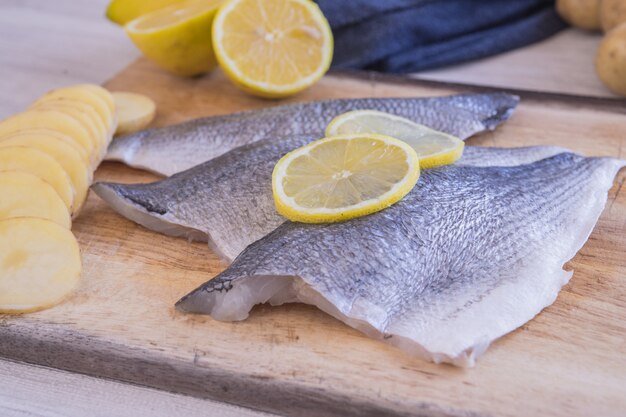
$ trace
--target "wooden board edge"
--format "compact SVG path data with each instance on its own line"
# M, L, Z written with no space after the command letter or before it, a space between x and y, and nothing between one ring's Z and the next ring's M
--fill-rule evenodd
M403 86L412 86L455 91L459 93L473 93L504 92L518 96L524 101L531 101L566 105L577 108L584 108L620 114L626 114L626 98L613 98L560 93L515 88L499 87L466 83L460 83L423 79L407 75L360 70L338 69L332 69L326 74L334 77L373 83L377 82ZM119 72L106 80L101 84L105 88L123 73L133 66L147 58L139 57Z
M408 76L404 75L355 70L332 70L327 74L342 78L366 81L374 83L387 83L397 85L419 86L423 87L456 90L469 93L502 92L516 95L525 100L541 102L553 102L578 107L582 107L622 114L626 114L626 99L578 95L530 90L514 88L500 87L463 83L457 83L423 79Z
M281 415L309 417L321 416L336 417L354 416L373 417L395 416L428 417L485 417L484 414L464 410L452 409L424 401L415 401L410 404L391 404L384 406L365 399L355 399L330 390L304 384L298 381L279 382L267 377L242 372L234 373L219 368L203 365L200 352L191 360L172 360L156 351L130 347L65 329L60 326L49 325L36 334L29 328L21 328L0 316L0 356L9 360L54 368L86 375L124 382L204 399L209 399Z

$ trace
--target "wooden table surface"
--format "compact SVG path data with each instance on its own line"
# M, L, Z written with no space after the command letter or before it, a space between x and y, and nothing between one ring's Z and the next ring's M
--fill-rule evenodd
M21 110L36 97L49 89L65 84L80 82L102 83L135 59L139 55L120 29L106 21L102 16L107 0L0 0L0 88L3 98L0 102L0 119ZM8 361L0 361L0 416L104 415L111 416L172 415L261 416L266 414L218 403L111 381ZM613 96L597 80L593 71L593 56L600 36L568 30L542 43L485 60L415 75L421 78L593 96Z

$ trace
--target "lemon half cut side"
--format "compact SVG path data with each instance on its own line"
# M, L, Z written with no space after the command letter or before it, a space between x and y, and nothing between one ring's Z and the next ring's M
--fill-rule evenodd
M328 22L317 5L311 0L230 0L220 8L213 25L213 43L218 62L228 77L238 86L249 93L268 98L285 97L306 89L320 79L328 69L332 60L333 48L333 36Z

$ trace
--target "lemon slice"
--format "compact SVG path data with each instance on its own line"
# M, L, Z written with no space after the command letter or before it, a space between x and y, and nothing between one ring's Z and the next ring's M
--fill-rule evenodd
M415 123L408 119L382 112L371 110L355 110L338 116L330 122L326 129L326 135L366 133L385 134L401 140L409 144L416 152L419 158L421 168L430 168L452 164L462 156L464 145L463 141L453 136L429 128L423 125Z
M355 134L330 137L313 142L286 155L275 166L272 179L274 199L278 212L290 220L308 223L337 222L369 214L383 209L399 201L415 186L420 174L419 161L414 150L404 142L388 136L369 134Z
M182 3L163 8L134 19L125 26L126 33L140 50L149 58L164 69L177 75L192 76L208 72L216 66L216 62L212 47L211 32L212 23L216 12L222 0L189 0Z
M213 44L218 62L229 78L244 90L263 97L274 98L289 96L309 87L322 77L329 67L332 59L333 49L333 38L328 22L317 5L309 0L230 0L221 7L215 18L213 26Z

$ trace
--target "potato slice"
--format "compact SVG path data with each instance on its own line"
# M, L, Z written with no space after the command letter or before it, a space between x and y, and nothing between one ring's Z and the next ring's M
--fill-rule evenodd
M79 84L72 87L85 89L93 92L96 94L106 102L109 109L114 114L116 110L114 98L112 96L111 92L104 88L96 84Z
M113 92L112 94L116 104L118 123L116 135L130 133L143 129L154 119L156 107L155 103L149 98L139 94L124 92Z
M116 109L114 100L111 93L106 89L96 84L90 84L79 84L71 86L71 88L81 89L85 91L88 91L96 95L102 99L106 104L110 112L113 116L113 123L111 133L114 133L117 126L117 122L116 115L117 109Z
M0 139L0 148L12 146L24 146L42 151L55 159L67 173L75 190L74 213L77 214L85 202L92 179L92 173L74 148L61 140L53 136L39 136L19 135L8 138Z
M38 107L29 109L32 111L51 111L60 112L68 115L78 121L89 133L91 139L94 144L93 156L94 164L94 169L100 161L102 153L102 150L106 143L106 136L103 136L98 130L96 125L90 120L88 115L71 107L66 107L62 108L46 106L47 107Z
M80 156L85 166L89 166L90 160L86 150L70 136L58 131L50 129L26 129L18 132L9 134L4 136L0 136L0 142L17 137L29 137L42 138L42 140L46 140L52 138L63 142L74 149Z
M108 130L110 140L116 128L116 121L114 112L112 112L106 100L100 97L101 96L90 89L82 88L74 86L53 90L38 99L36 103L52 100L77 100L88 104L95 109L104 123Z
M81 271L81 263L79 247L74 235L68 230L51 221L42 219L25 217L0 221L0 313L27 313L51 307L63 301L76 287L80 279Z
M53 158L45 153L35 149L23 146L0 147L0 171L13 170L30 173L37 176L51 185L59 195L65 204L69 212L73 213L72 209L75 194L73 186L68 175L59 163Z
M37 102L32 105L30 109L51 110L56 110L64 112L80 120L84 127L85 127L97 138L100 155L103 155L105 149L108 145L108 129L103 122L94 108L87 104L76 100L63 100L57 99L55 100L49 100L41 102Z
M90 160L92 163L96 161L96 142L87 129L84 128L78 120L62 112L51 110L30 110L15 115L6 119L0 123L0 136L4 136L13 133L17 133L22 130L26 129L41 128L46 128L60 131L67 134L76 140L87 152L90 156Z
M71 221L69 213L64 203L52 186L33 174L17 171L0 171L0 221L18 217L34 217L46 219L54 222L67 229L71 229Z

